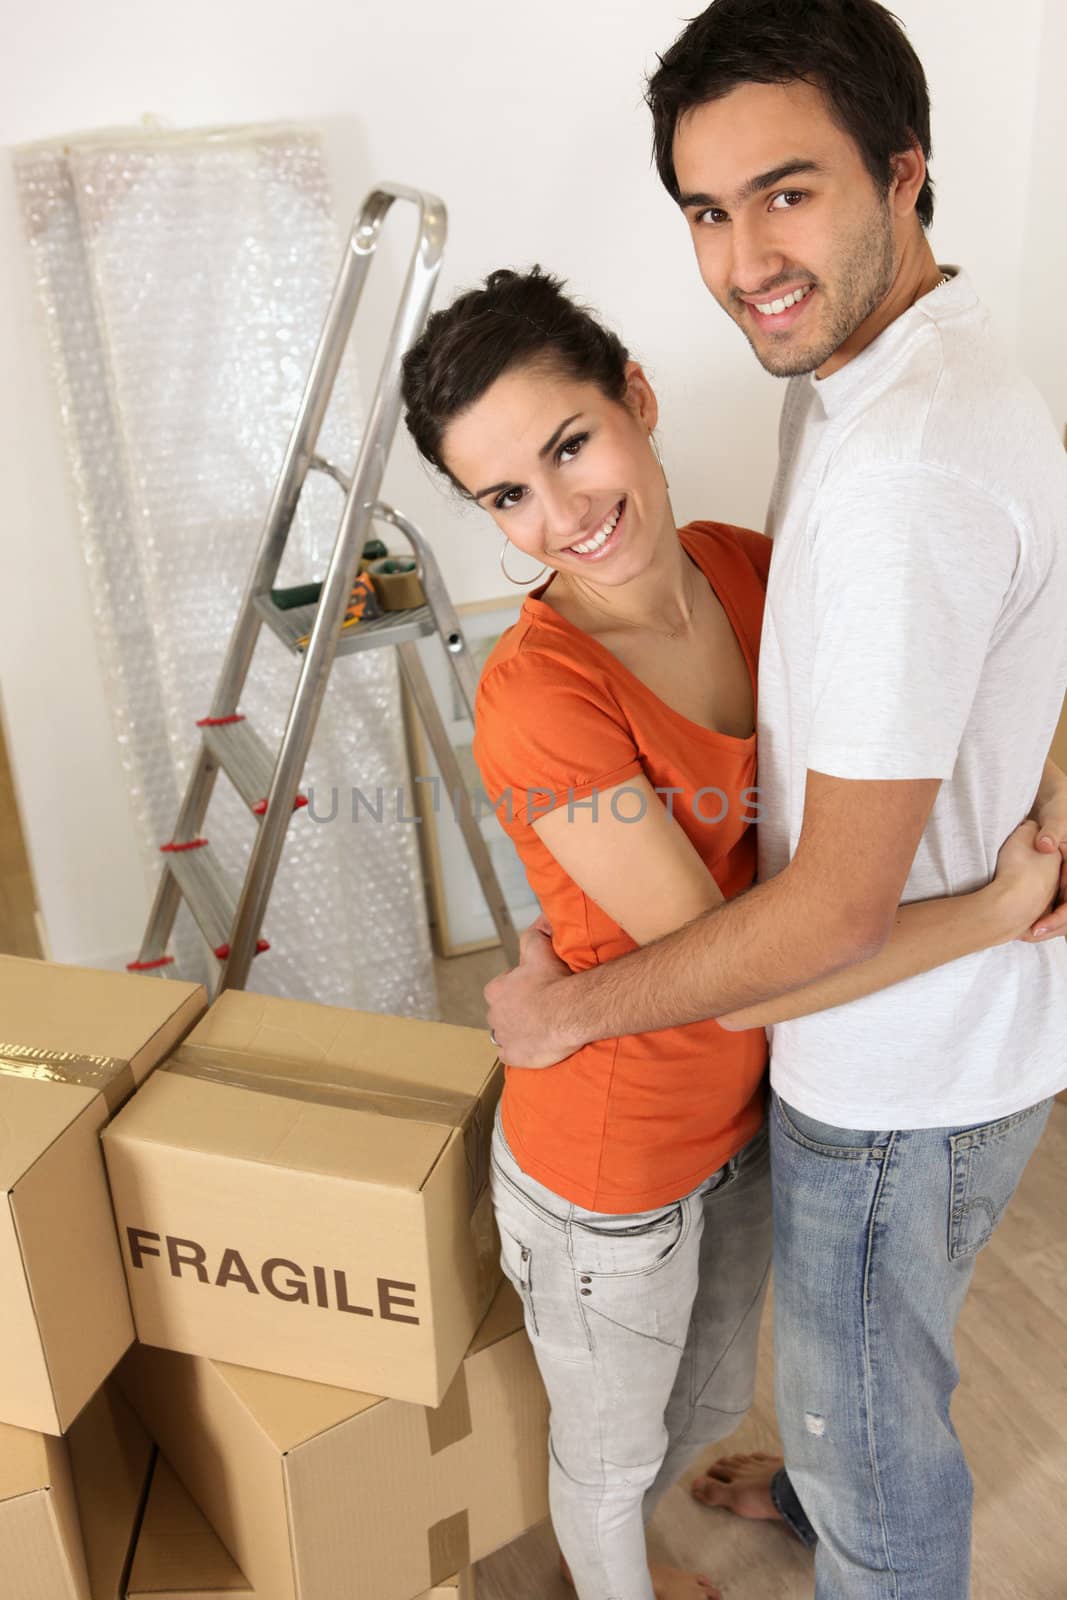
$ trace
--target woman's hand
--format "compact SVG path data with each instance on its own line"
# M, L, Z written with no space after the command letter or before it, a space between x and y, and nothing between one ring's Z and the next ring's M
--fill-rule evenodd
M1040 914L1026 936L1026 942L1038 943L1067 934L1067 785L1058 769L1050 762L1046 768L1046 777L1033 814L1037 825L1036 851L1059 862L1060 874L1058 888L1049 914Z
M1039 838L1046 830L1033 820L1024 821L1008 838L999 853L996 875L991 887L1003 912L1003 943L1018 939L1033 943L1056 936L1053 930L1039 937L1033 930L1036 926L1049 927L1061 918L1051 916L1060 892L1062 860L1058 849L1040 849Z

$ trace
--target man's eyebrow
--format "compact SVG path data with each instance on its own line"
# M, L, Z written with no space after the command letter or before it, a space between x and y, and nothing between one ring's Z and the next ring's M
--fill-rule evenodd
M744 184L739 192L738 203L743 203L769 188L773 187L787 178L806 173L822 173L826 168L812 159L795 158L754 177ZM679 194L678 203L681 209L686 210L696 207L722 209L727 209L724 203L715 197L701 192Z
M576 413L562 421L552 435L539 450L539 457L544 458L550 454L567 428L580 417L582 413ZM475 494L474 499L478 501L513 486L507 482L502 482L487 487Z

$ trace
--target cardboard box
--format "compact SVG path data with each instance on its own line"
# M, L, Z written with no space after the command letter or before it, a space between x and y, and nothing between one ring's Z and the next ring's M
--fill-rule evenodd
M155 1447L115 1383L110 1381L90 1402L72 1426L67 1442L92 1600L125 1600L125 1581L141 1520L156 1453Z
M120 1394L110 1384L86 1407L66 1439L0 1424L0 1593L15 1600L124 1600L124 1575L141 1515L154 1448Z
M256 1600L254 1591L162 1456L157 1456L154 1476L130 1572L125 1600ZM474 1576L470 1569L423 1594L418 1600L475 1600Z
M138 1337L145 1344L434 1406L441 1401L500 1280L497 1241L487 1182L490 1128L503 1074L485 1032L226 991L178 1050L105 1131L104 1147Z
M234 1600L255 1600L253 1590L162 1455L157 1455L151 1486L131 1565L126 1594L128 1600L216 1600L220 1596Z
M120 1368L120 1380L168 1459L262 1600L408 1600L515 1538L547 1516L547 1403L514 1292L503 1286L442 1406L433 1410L137 1345Z
M100 1129L110 1115L182 1037L203 1011L207 1000L201 986L0 956L0 1307L0 1420L24 1429L59 1434L67 1428L133 1341L133 1328L99 1140Z
M5 1592L24 1600L90 1600L87 1571L66 1443L54 1437L0 1424L0 1571Z

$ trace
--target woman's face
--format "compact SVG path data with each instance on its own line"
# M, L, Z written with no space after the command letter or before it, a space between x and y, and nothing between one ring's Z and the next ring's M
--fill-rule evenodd
M651 447L650 433L658 417L655 397L637 363L628 364L625 402L612 401L594 384L569 378L554 367L525 367L506 373L466 412L449 424L443 439L443 458L452 473L522 552L555 569L609 587L632 580L644 571L673 525L663 472Z

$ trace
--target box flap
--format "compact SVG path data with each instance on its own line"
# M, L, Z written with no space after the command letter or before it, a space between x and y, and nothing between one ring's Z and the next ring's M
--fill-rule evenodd
M163 1070L154 1074L104 1131L105 1145L133 1141L346 1179L354 1182L418 1192L451 1135L451 1128L299 1101L282 1096L193 1079Z
M280 1452L286 1452L340 1424L383 1403L380 1397L220 1362L211 1362L214 1371L231 1390Z
M128 1600L173 1600L204 1595L251 1596L252 1592L244 1576L164 1458L158 1456L127 1586Z
M473 1356L515 1333L524 1323L522 1304L511 1284L505 1281L500 1287L470 1346L469 1356Z
M128 1063L135 1084L176 1044L206 1006L206 993L201 985L0 955L0 1058L6 1046Z
M145 1500L154 1453L154 1445L115 1384L108 1383L94 1396L72 1425L68 1437L72 1473L93 1600L124 1600L123 1586Z
M23 1409L21 1384L17 1393L5 1394L1 1414L22 1425L64 1432L97 1390L135 1337L99 1136L100 1099L96 1097L77 1121L41 1155L17 1186L9 1203L15 1223L41 1351L47 1366L55 1412L32 1414ZM50 1096L70 1093L63 1085L36 1085ZM7 1343L0 1331L0 1349Z
M52 1480L47 1439L44 1435L0 1423L0 1502L50 1487Z
M93 1089L0 1074L0 1194L12 1190L33 1164L72 1123L99 1097ZM100 1101L96 1126L105 1122L107 1112Z

